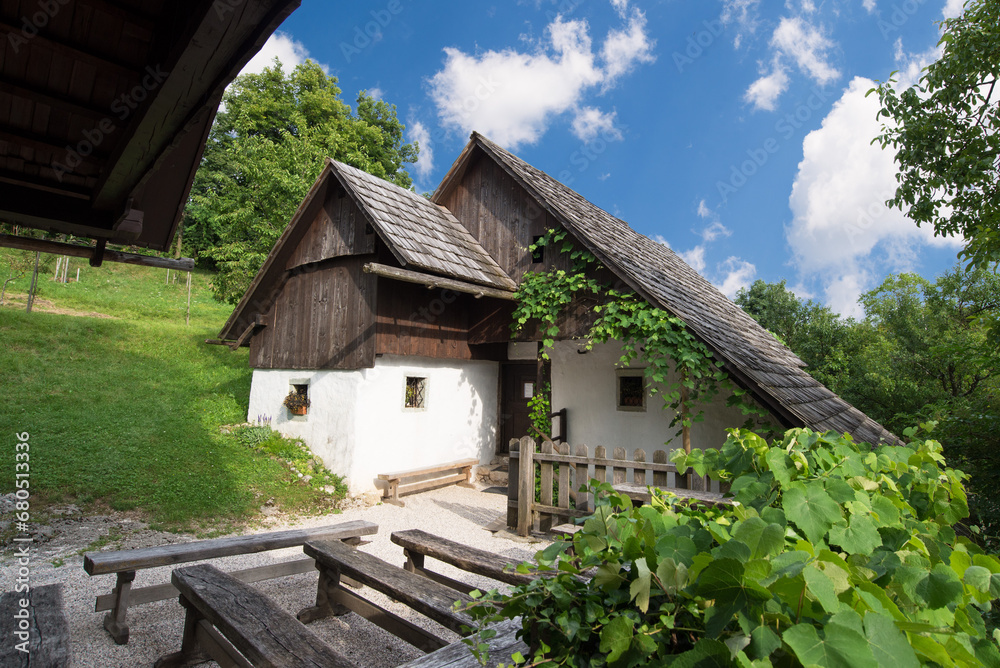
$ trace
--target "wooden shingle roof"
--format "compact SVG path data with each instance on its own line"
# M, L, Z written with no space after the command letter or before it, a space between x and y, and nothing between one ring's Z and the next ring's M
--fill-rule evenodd
M693 333L726 362L727 372L790 425L850 433L859 441L872 443L897 441L896 437L813 378L803 369L804 363L670 249L634 231L623 221L610 215L569 188L477 133L473 133L470 143L460 160L468 160L473 147L479 147L502 167L530 193L605 265L647 300L682 319ZM448 184L447 179L434 197L441 197Z
M421 196L346 164L330 160L333 171L342 185L349 191L403 266L412 266L458 279L501 289L514 290L516 285L464 226L446 209Z

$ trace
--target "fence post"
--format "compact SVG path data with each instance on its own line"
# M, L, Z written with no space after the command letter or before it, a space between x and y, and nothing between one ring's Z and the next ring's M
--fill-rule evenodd
M579 490L581 487L589 484L589 464L577 464L575 468L574 483L575 489ZM579 510L589 512L593 510L590 500L590 494L586 492L578 492L576 496L576 509ZM588 446L581 444L575 447L574 456L588 458Z
M613 477L611 481L613 485L625 483L627 478L627 471L626 467L628 466L627 455L625 448L621 447L617 447L613 449L613 460L616 460L612 467L612 475ZM617 464L620 460L621 464Z
M518 526L518 485L519 463L519 441L516 439L511 439L508 445L508 492L507 515L507 527L512 530L516 530Z
M518 534L525 537L530 534L533 523L533 514L535 478L533 457L535 448L535 442L531 437L525 436L520 439L519 445L518 504L517 508L518 516L517 526Z
M645 486L647 485L647 470L644 468L640 468L640 464L644 464L646 461L646 454L644 450L640 449L635 449L633 455L633 460L635 463L633 470L633 483Z
M554 506L553 499L553 463L550 461L541 461L540 464L540 495L539 504L547 506ZM540 515L539 522L539 530L543 532L550 531L552 524L552 514L545 513ZM553 454L555 451L555 445L550 441L546 441L541 444L540 450L542 454ZM562 470L566 465L564 464L560 466L560 480L562 475Z
M653 476L653 486L660 488L666 488L668 483L668 472L654 471ZM660 450L656 450L653 454L653 462L657 464L667 464L668 462L666 451Z

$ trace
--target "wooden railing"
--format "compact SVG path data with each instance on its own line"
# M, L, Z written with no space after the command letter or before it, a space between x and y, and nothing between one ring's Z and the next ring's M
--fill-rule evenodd
M592 479L617 485L631 483L641 486L650 485L666 489L689 490L701 498L707 490L705 479L692 474L678 475L674 464L668 463L667 451L657 450L652 453L652 462L648 462L645 450L635 449L631 460L623 447L613 448L609 458L606 446L596 446L591 457L587 445L571 446L567 443L545 441L539 447L531 437L512 439L509 445L508 498L508 527L525 537L534 529L546 531L556 524L593 513L593 500L589 494L577 491ZM535 500L536 474L540 483L540 500Z

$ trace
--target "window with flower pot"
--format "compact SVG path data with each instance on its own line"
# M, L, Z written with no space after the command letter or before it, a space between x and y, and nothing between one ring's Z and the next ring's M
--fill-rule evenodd
M309 387L308 383L290 383L290 390L283 403L292 415L306 415L311 402L309 398Z
M643 369L629 369L627 370L619 370L617 376L617 410L622 411L646 411L646 386Z
M404 409L413 409L417 410L426 408L427 382L427 377L406 376L405 380L404 403Z

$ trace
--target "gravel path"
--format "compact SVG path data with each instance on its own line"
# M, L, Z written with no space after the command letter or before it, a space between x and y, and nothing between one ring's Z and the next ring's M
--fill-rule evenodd
M102 549L115 550L186 541L194 537L150 531L140 522L124 517L82 517L71 508L65 518L52 521L49 540L33 545L31 579L34 586L61 581L70 628L74 668L127 668L152 665L159 656L179 649L183 612L176 599L129 608L130 640L126 646L117 646L102 627L103 613L92 612L96 596L108 592L114 584L114 575L90 577L83 570L79 551L110 531L120 536ZM417 528L501 555L516 563L529 559L545 544L520 538L504 531L494 534L484 528L506 512L506 496L453 486L405 497L406 508L384 505L346 510L339 514L274 524L260 531L315 526L359 519L379 524L379 534L367 538L373 542L358 548L394 563L403 564L402 548L390 542L392 531ZM319 620L308 627L363 668L390 668L423 655L420 651L352 613L343 617ZM255 585L293 614L314 602L317 574L311 573L262 582ZM211 561L222 569L230 571L301 557L301 550L291 548L259 554L224 558ZM386 608L403 613L410 619L449 638L456 638L438 625L368 589L364 594ZM13 591L17 575L15 557L7 550L0 561L0 592ZM139 571L133 586L138 587L170 581L170 566ZM444 564L433 564L438 571L485 588L496 586L495 582L462 573Z

